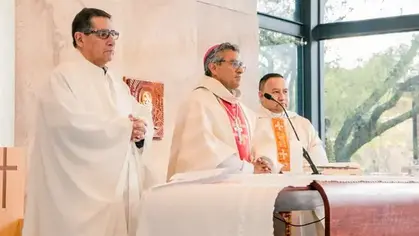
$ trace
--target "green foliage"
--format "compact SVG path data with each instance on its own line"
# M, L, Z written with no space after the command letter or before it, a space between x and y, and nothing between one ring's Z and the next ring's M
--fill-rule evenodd
M391 52L393 50L388 50L388 51L375 55L368 61L350 70L335 66L325 65L324 82L325 88L325 114L331 114L328 118L331 122L330 135L334 136L338 134L339 130L347 116L354 115L355 111L354 108L359 106L370 96L374 89L382 85L385 80L387 75L396 62L395 58Z
M408 110L401 114L399 111L392 111L402 98L411 94L406 92L418 87L418 76L409 77L407 76L417 54L419 49L419 40L418 36L414 36L410 45L401 45L398 47L392 47L379 54L374 55L366 62L352 69L348 69L332 66L335 63L326 64L325 73L325 84L326 112L330 125L328 128L327 133L329 140L328 145L333 145L333 147L328 147L329 155L333 156L337 161L349 161L352 156L363 146L390 129L412 117L414 110Z
M284 19L298 20L299 18L299 7L301 0L258 0L257 4L258 6L258 11L271 15L283 18Z

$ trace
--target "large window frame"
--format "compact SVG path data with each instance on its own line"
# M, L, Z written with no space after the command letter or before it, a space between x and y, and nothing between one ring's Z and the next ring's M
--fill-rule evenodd
M323 23L325 0L302 0L301 6L301 22L283 19L258 12L259 24L260 28L271 30L290 35L300 37L305 41L305 45L302 50L301 72L302 78L299 78L298 97L299 97L298 112L302 115L310 120L318 131L321 138L325 141L324 106L324 77L323 64L324 66L323 40L351 37L383 34L405 32L419 31L419 14L380 18L364 20L329 23Z
M304 35L304 24L300 21L296 21L266 14L264 13L258 12L259 28L276 32L295 37L302 40L302 44L305 40ZM304 64L303 57L304 59L304 47L298 47L298 77L296 82L297 84L297 97L302 98L304 94L304 72L303 68ZM304 103L303 99L298 99L296 106L298 114L304 115ZM296 7L301 7L297 2ZM281 71L276 73L282 73Z

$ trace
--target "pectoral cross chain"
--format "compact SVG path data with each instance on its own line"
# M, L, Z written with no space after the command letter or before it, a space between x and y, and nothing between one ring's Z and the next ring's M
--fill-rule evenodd
M235 118L234 123L234 124L233 128L235 132L236 132L240 143L242 144L244 140L243 129L240 124L238 118Z

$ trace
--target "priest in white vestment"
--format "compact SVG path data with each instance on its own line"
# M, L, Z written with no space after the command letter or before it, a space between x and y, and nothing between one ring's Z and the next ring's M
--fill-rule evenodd
M148 155L153 133L153 126L151 118L151 107L141 105L131 96L127 85L123 83L122 77L112 75L105 65L113 58L115 42L120 34L111 27L111 15L99 9L85 8L75 16L72 27L74 47L78 50L76 61L61 64L55 69L38 94L35 135L29 155L29 167L24 227L22 236L135 236L137 228L140 198L147 170L147 165L144 159Z
M261 104L260 110L257 116L256 131L253 139L252 150L254 156L268 161L273 174L290 172L294 174L303 174L305 166L312 173L308 163L303 156L303 148L307 151L312 160L315 165L326 165L328 161L324 147L314 127L310 121L294 112L287 110L287 112L298 136L298 140L294 131L284 112L284 108L287 109L289 100L287 83L285 79L282 75L275 73L269 73L262 77L259 83L259 96ZM320 207L313 212L302 212L302 214L285 214L286 220L291 222L296 225L300 224L304 224L316 221L324 217L324 207ZM301 228L297 227L290 227L292 235L324 235L324 227L321 222L316 224L307 226ZM264 94L268 94L282 105L283 109L277 102L265 98Z
M204 57L204 63L205 73L200 84L194 90L179 110L172 141L168 172L168 181L174 174L195 171L209 170L219 168L227 168L233 172L252 173L261 173L267 171L265 164L255 160L251 154L251 141L254 131L255 117L253 113L240 102L240 94L239 87L242 74L245 70L245 66L239 59L239 48L235 45L228 43L223 43L214 46L209 49Z
M288 106L288 90L286 81L280 74L270 73L261 78L259 85L259 94L261 105L257 118L255 135L253 141L253 153L256 158L267 158L272 164L272 169L273 173L286 172L302 173L304 169L308 164L303 156L303 148L307 151L312 160L315 165L326 165L328 161L324 147L314 127L310 121L294 112L286 110L298 136L298 140L288 120L282 107L275 102L264 97L265 93L269 94L276 100L286 109Z

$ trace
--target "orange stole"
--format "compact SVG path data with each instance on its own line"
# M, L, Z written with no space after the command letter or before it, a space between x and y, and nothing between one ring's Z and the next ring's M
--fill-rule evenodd
M277 150L277 159L280 164L284 165L281 170L284 171L290 171L290 147L289 142L286 131L284 119L280 118L272 118L272 125L274 132Z
M226 101L220 100L227 113L232 127L239 155L241 160L244 160L251 163L250 143L248 127L244 113L239 104L232 104ZM237 113L237 117L235 116Z
M283 165L281 171L290 171L290 147L285 126L285 122L283 118L272 118L272 125L274 132L277 150L277 159L279 163ZM285 236L292 236L291 228L292 220L292 212L285 212L281 214L284 220L288 223L285 227Z

